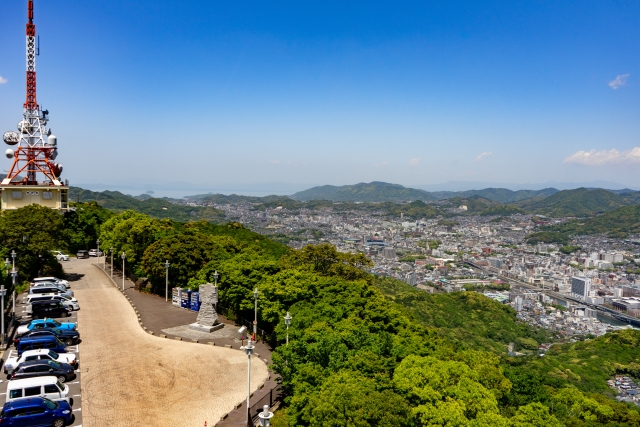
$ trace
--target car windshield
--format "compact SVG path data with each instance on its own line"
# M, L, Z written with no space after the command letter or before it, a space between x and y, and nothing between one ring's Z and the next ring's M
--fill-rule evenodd
M61 323L55 320L51 320L52 323L59 327L60 325L61 327Z
M64 349L65 345L56 337L56 341L59 347L63 347Z
M57 360L59 358L59 354L53 351L49 351L48 354L48 356L55 360Z
M60 368L60 364L54 361L48 359L47 364L50 366L56 369L58 369Z
M59 407L58 403L55 402L45 398L43 398L43 402L42 405L48 409L53 410Z

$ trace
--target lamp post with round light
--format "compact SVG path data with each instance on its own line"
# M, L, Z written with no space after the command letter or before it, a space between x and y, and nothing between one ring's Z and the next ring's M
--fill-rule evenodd
M257 341L257 304L259 293L259 291L257 287L256 287L253 292L254 298L255 311L254 311L253 332L253 339Z
M122 252L121 256L123 265L122 272L122 291L124 291L125 287L125 262L126 256L125 252Z
M286 343L288 346L289 340L289 336L288 331L292 318L289 311L288 310L284 318L286 327Z
M98 239L96 240L97 248L96 257L98 257L98 264L99 266L100 250L100 239Z
M219 276L219 275L216 269L213 276L214 278L213 294L212 297L213 297L214 309L217 314L218 291L218 287L217 284Z
M111 256L111 272L110 277L113 278L113 267L114 269L113 258L114 248L112 247L110 248Z
M269 407L268 405L264 405L263 407L263 411L258 415L261 427L269 427L270 425L270 420L274 415L273 413L269 411Z
M166 259L164 266L165 266L166 274L166 281L165 279L166 284L165 301L168 302L168 273L170 264Z
M255 348L252 343L251 338L249 338L246 346L242 346L240 349L245 351L248 357L248 375L247 392L248 390L247 397L247 426L252 426L250 412L250 403L251 391L250 380L251 360L251 356Z
M12 277L12 284L13 290L12 294L13 302L13 309L14 317L16 316L15 307L16 293L15 288L16 290L16 285L17 271L15 267L15 262L17 254L16 254L15 250L12 250L11 254L12 260L12 269L11 273Z

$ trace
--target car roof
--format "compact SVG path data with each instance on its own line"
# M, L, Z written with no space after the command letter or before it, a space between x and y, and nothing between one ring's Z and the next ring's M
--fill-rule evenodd
M38 336L31 336L25 337L20 339L20 344L33 342L40 341L49 341L53 339L57 339L55 335L40 335Z
M55 383L57 381L57 377L53 376L40 376L42 377L37 377L21 379L12 380L8 382L8 389L17 389L25 387L35 386L45 384ZM22 398L18 400L23 400Z
M36 396L32 397L13 400L4 404L3 410L7 410L21 408L26 407L39 406L43 403L45 399L41 397ZM40 377L36 379L48 378L46 377ZM17 380L14 382L21 381L25 381L23 380ZM14 381L10 382L13 383Z
M58 362L47 359L43 359L39 360L28 361L21 363L19 367L26 367L40 365L49 365L53 363L58 363Z
M28 350L23 352L22 354L23 358L25 356L30 356L43 354L47 354L52 350L48 349L37 349L35 350Z

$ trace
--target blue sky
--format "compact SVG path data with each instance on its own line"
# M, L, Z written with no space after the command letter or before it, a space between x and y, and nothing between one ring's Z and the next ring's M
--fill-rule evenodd
M38 102L51 111L51 126L58 139L66 177L74 184L157 189L227 191L255 188L299 188L319 184L347 184L376 180L415 186L457 181L509 183L612 181L635 187L640 167L640 11L640 2L565 1L403 2L246 2L115 0L104 2L35 0L35 21L41 40L41 55L38 59ZM24 33L26 1L9 1L0 5L0 130L12 130L21 117L24 94Z

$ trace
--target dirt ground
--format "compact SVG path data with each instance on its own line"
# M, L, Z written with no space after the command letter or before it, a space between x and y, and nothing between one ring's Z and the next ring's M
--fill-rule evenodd
M139 325L134 311L126 299L93 264L95 259L70 261L64 265L67 272L85 276L71 284L81 307L78 318L82 341L79 347L81 379L83 427L163 426L172 427L202 427L205 421L212 427L222 415L232 410L234 405L246 399L247 388L247 356L241 351L156 337L144 332ZM251 374L252 392L268 378L267 365L253 356Z

